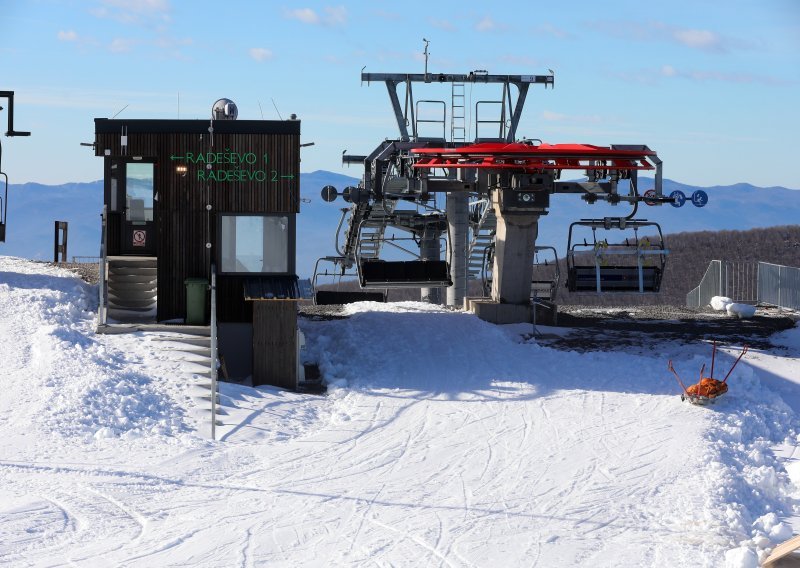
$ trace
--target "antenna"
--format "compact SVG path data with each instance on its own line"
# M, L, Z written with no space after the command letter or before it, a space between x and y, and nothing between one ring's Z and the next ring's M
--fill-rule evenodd
M177 118L180 119L180 94L178 91L177 96Z
M283 120L281 115L276 104L273 97L271 100L276 111L276 112L281 120Z
M430 41L424 38L423 39L424 43L425 42L424 54L425 60L425 80L427 83L428 79L428 61L429 55L428 48Z
M261 115L262 120L264 120L263 109L260 101L259 99L258 103Z
M128 104L126 104L123 108L119 110L116 114L112 116L112 120L122 112L130 105Z

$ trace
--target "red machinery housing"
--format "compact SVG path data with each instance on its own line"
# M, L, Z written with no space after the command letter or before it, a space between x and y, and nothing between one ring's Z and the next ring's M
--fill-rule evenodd
M511 170L524 173L535 173L545 170L606 170L617 170L623 172L634 170L653 170L656 166L648 160L656 157L656 153L645 146L635 147L608 147L583 144L554 144L542 143L537 145L527 142L513 143L482 143L452 148L412 148L411 153L417 157L413 167L417 169L448 168L470 168L500 170ZM623 180L630 176L622 175Z

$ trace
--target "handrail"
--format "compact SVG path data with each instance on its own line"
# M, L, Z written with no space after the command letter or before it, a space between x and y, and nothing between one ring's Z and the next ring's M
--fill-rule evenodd
M211 424L211 434L212 440L216 440L216 413L217 391L217 359L218 355L217 336L217 321L216 298L216 268L213 262L211 268L210 303L211 314L210 316L211 320L210 324L211 330Z
M98 326L107 324L107 311L105 301L107 280L106 267L107 245L107 205L104 205L101 217L101 236L99 266L99 277L98 292L99 296L98 313Z

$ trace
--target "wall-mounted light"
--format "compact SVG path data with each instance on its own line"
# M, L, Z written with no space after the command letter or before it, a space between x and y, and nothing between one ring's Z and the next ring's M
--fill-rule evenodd
M185 176L188 170L188 167L184 164L177 164L175 168L175 172L179 175L183 177Z

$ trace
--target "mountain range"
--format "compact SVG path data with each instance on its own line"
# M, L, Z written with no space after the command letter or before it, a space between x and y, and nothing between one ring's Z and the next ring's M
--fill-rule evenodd
M99 252L103 181L50 185L31 183L10 185L7 242L0 245L1 254L41 260L52 260L54 221L69 221L69 256L97 256ZM708 194L708 203L703 207L694 207L689 200L681 209L667 205L651 207L640 206L636 217L658 222L665 234L696 231L738 230L800 223L800 190L777 187L763 188L744 183L726 186L698 187L666 179L662 185L666 195L678 189L688 196L700 188ZM310 277L313 273L315 260L322 256L335 255L334 240L342 209L349 206L340 198L330 203L321 200L320 189L331 184L340 191L346 186L358 184L358 179L329 171L319 170L301 174L301 212L297 221L297 269L300 277ZM628 205L587 204L576 195L552 195L549 213L540 220L538 243L552 245L563 255L566 248L569 223L580 219L627 215L630 209ZM646 189L652 185L652 179L640 178L640 188Z

